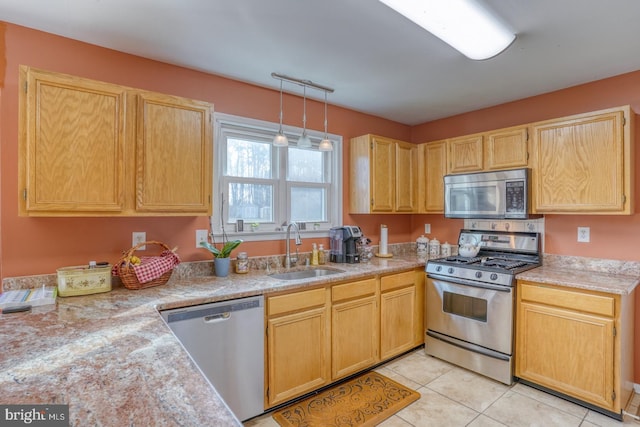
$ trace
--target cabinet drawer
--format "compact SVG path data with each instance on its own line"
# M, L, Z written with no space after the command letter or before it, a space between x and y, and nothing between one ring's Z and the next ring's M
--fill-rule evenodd
M267 315L270 316L301 310L324 305L326 302L326 292L325 288L316 289L271 297L267 298Z
M605 296L544 286L540 285L526 283L522 283L520 287L520 299L523 301L535 302L558 307L562 307L576 311L579 311L611 317L615 317L615 298L612 296Z
M400 273L388 276L382 277L381 280L381 292L389 291L390 290L408 286L414 285L415 281L415 275L414 271L407 271L409 272Z
M332 302L340 301L375 294L376 290L376 279L374 278L333 286L331 291L332 293Z

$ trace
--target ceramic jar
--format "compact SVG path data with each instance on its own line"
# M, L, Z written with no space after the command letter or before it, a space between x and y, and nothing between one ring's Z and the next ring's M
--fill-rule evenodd
M436 237L429 242L429 257L432 258L436 258L440 256L440 243L437 239Z
M416 239L416 247L417 255L420 257L426 257L429 251L428 247L429 241L430 240L423 235L422 235Z

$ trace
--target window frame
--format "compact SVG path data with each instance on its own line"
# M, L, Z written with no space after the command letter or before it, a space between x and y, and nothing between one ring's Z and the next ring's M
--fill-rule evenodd
M322 153L328 156L329 161L325 162L324 167L331 170L325 172L329 178L330 183L320 183L293 181L287 181L286 171L287 165L287 150L273 146L271 151L272 171L270 180L236 177L229 178L225 175L226 163L226 138L234 133L241 137L250 135L257 139L270 143L279 129L279 123L216 112L213 116L214 124L214 145L212 214L209 219L210 228L215 238L222 238L221 216L228 216L228 197L226 193L222 214L220 204L223 188L225 193L229 182L253 182L262 184L268 181L274 183L273 203L274 207L273 217L274 222L267 225L261 224L257 231L251 231L250 224L244 224L244 231L238 233L235 229L235 223L224 223L224 234L230 238L240 238L246 241L277 240L282 238L285 228L282 223L291 216L289 199L292 187L327 188L327 222L321 223L320 229L314 229L313 223L305 223L306 229L300 230L301 234L311 237L326 237L330 228L342 224L343 204L342 136L334 134L327 134L333 143L333 151ZM302 132L302 128L283 125L283 131L293 146ZM313 149L317 149L317 145L324 137L324 132L307 129L307 134L313 143Z

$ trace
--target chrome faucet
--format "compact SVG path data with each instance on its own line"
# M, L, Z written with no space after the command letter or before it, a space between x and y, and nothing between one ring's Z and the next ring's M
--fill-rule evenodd
M285 268L289 268L297 263L298 259L298 251L297 246L301 245L302 241L297 224L294 222L292 222L287 225L286 234L286 247L285 264ZM292 258L290 254L290 232L292 225L295 229L296 235L295 239L296 247L296 256Z

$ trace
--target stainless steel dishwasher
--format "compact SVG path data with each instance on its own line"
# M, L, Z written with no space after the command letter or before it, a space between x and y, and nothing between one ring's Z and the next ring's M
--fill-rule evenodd
M257 296L169 310L161 311L162 317L180 341L193 360L238 419L242 421L264 412L264 296Z

